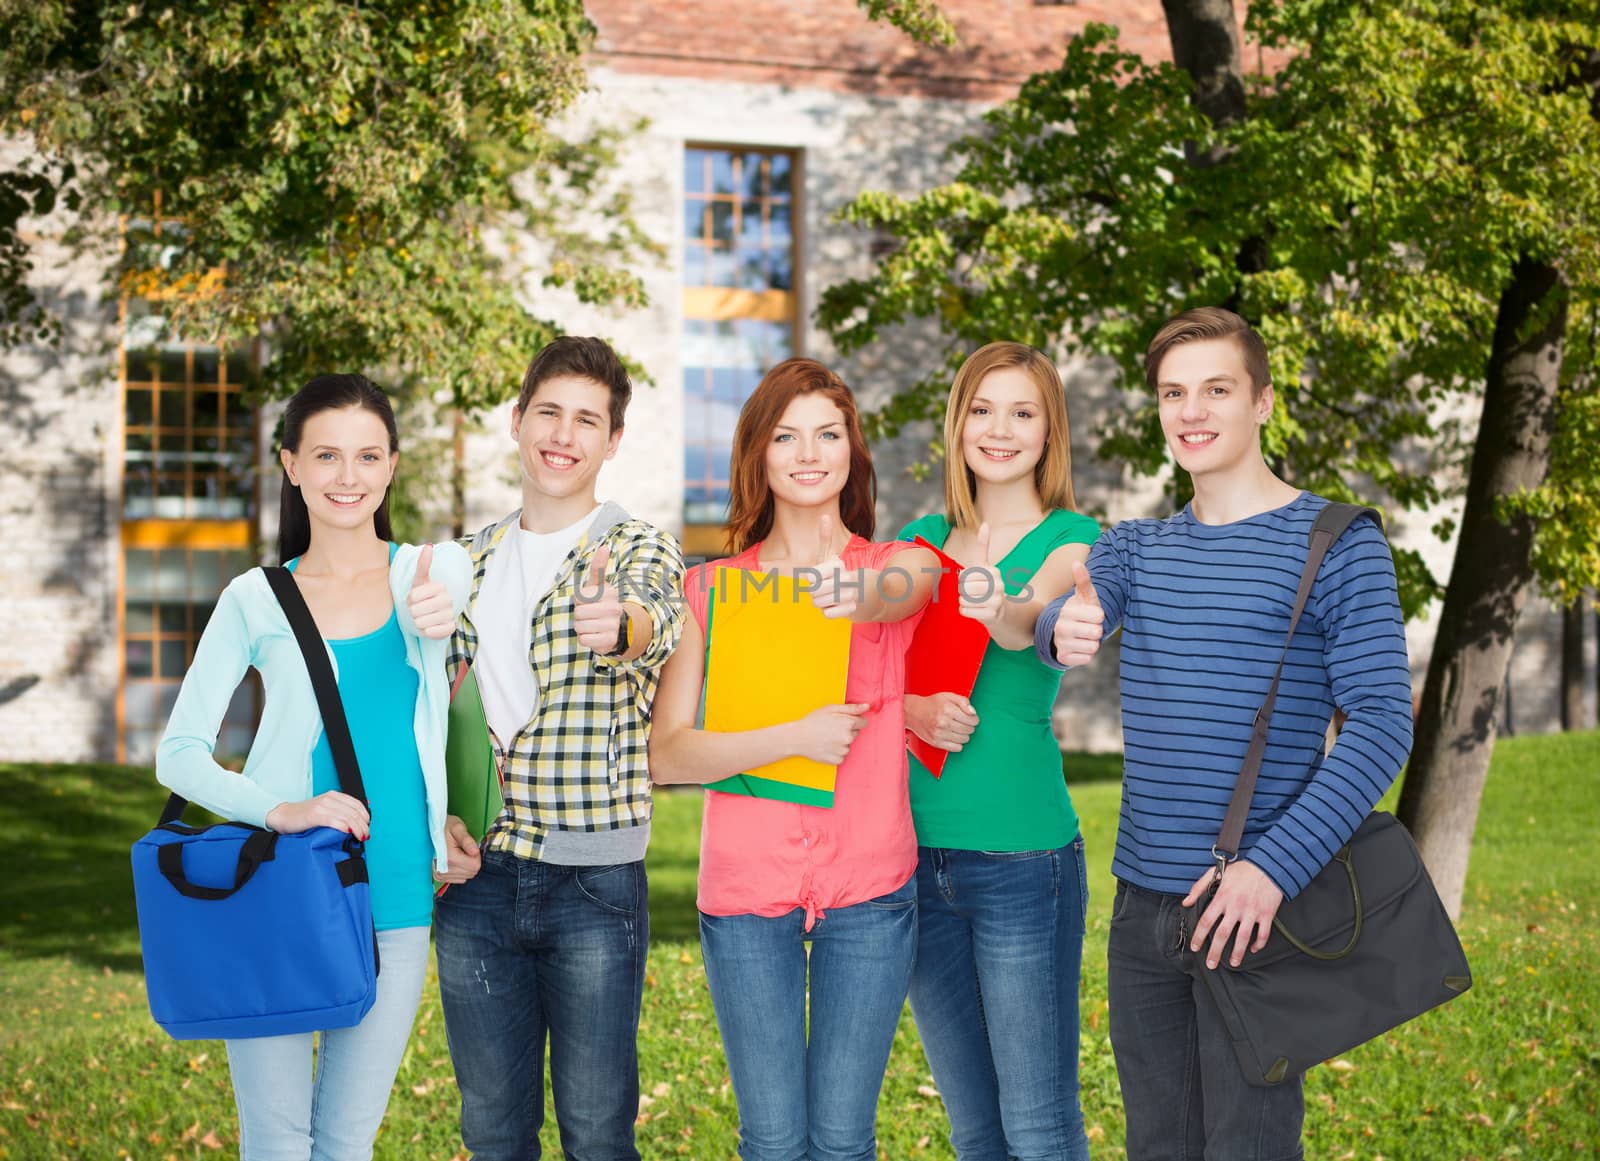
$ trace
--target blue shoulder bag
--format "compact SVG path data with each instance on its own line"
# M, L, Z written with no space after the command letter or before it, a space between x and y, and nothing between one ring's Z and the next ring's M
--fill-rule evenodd
M375 1003L378 962L363 844L353 836L326 826L288 835L234 821L196 828L180 821L188 801L173 793L156 827L132 846L132 867L149 1005L155 1021L175 1039L252 1038L354 1026ZM356 757L325 644L290 572L271 566L263 570L288 619L306 662L343 792L368 805Z

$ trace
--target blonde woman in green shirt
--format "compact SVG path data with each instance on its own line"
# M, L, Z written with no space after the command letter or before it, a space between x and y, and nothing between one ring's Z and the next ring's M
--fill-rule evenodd
M995 341L969 356L953 380L945 420L945 513L925 516L902 530L902 539L922 537L962 564L960 613L983 624L991 638L970 700L950 693L905 697L907 728L949 755L938 780L913 756L910 760L910 795L918 842L919 939L910 999L924 1048L951 1122L950 1140L960 1161L1078 1161L1089 1157L1078 1091L1078 995L1086 899L1082 840L1049 722L1061 674L1039 662L1033 648L1033 623L1046 604L1072 589L1071 565L1084 562L1100 527L1073 510L1068 420L1062 379L1046 356L1025 344Z

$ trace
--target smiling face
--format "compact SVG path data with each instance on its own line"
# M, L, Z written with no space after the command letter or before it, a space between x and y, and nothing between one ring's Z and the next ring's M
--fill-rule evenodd
M1269 383L1255 393L1240 345L1231 337L1187 342L1171 347L1161 359L1156 386L1161 427L1177 464L1195 476L1224 473L1261 460L1259 430L1271 413L1274 395Z
M838 405L819 391L796 396L784 410L767 443L765 455L766 476L769 489L777 501L800 507L812 507L835 502L849 478L851 457L846 416Z
M291 483L299 486L311 524L344 530L371 526L376 509L382 504L399 458L390 448L390 437L383 419L361 405L319 411L303 421L298 450L282 449L280 459Z
M978 481L1002 485L1020 479L1032 479L1044 450L1049 431L1038 384L1023 367L1001 366L984 375L968 407L959 438L964 461Z
M540 500L593 500L598 474L605 461L615 455L622 433L620 428L610 431L610 392L605 385L583 376L559 375L541 382L523 410L513 407L511 435L518 442L523 478L525 508Z

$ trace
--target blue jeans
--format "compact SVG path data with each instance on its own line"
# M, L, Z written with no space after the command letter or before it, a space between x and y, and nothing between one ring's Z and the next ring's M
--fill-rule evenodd
M320 1032L313 1077L313 1033L225 1041L240 1124L241 1161L367 1161L372 1149L411 1030L426 971L429 928L418 926L377 932L380 967L375 1004L357 1026Z
M920 847L917 876L919 919L918 953L909 994L920 1037L951 1124L950 1141L960 1161L1087 1161L1089 1154L1078 1092L1079 988L1087 897L1082 836L1054 851L996 852Z
M806 933L802 908L774 917L700 915L700 934L707 980L722 1037L740 1117L740 1157L747 1161L874 1161L877 1104L914 957L917 921L913 879L893 892L862 903L831 909ZM809 961L810 1027L807 1036L807 939L812 945Z
M1187 950L1199 908L1183 909L1180 898L1118 882L1108 945L1110 1034L1127 1118L1127 1157L1133 1161L1300 1161L1304 1104L1301 1077L1270 1087L1248 1086L1238 1064L1223 1020L1198 973L1207 970L1203 958Z
M462 1098L462 1141L478 1161L524 1161L540 1157L539 1133L544 1120L543 1063L549 1035L551 1084L562 1150L570 1161L638 1161L633 1129L639 1106L637 1036L648 939L647 880L642 861L600 867L554 865L490 850L477 877L448 889L436 904L436 942L445 1028Z

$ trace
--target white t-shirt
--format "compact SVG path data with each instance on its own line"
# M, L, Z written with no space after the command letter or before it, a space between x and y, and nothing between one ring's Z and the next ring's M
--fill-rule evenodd
M538 704L538 687L529 658L533 611L551 588L564 560L584 535L598 511L598 507L572 525L550 533L531 532L517 525L510 529L492 555L470 617L478 635L478 647L474 663L487 723L502 746L508 749L516 735L532 720Z

